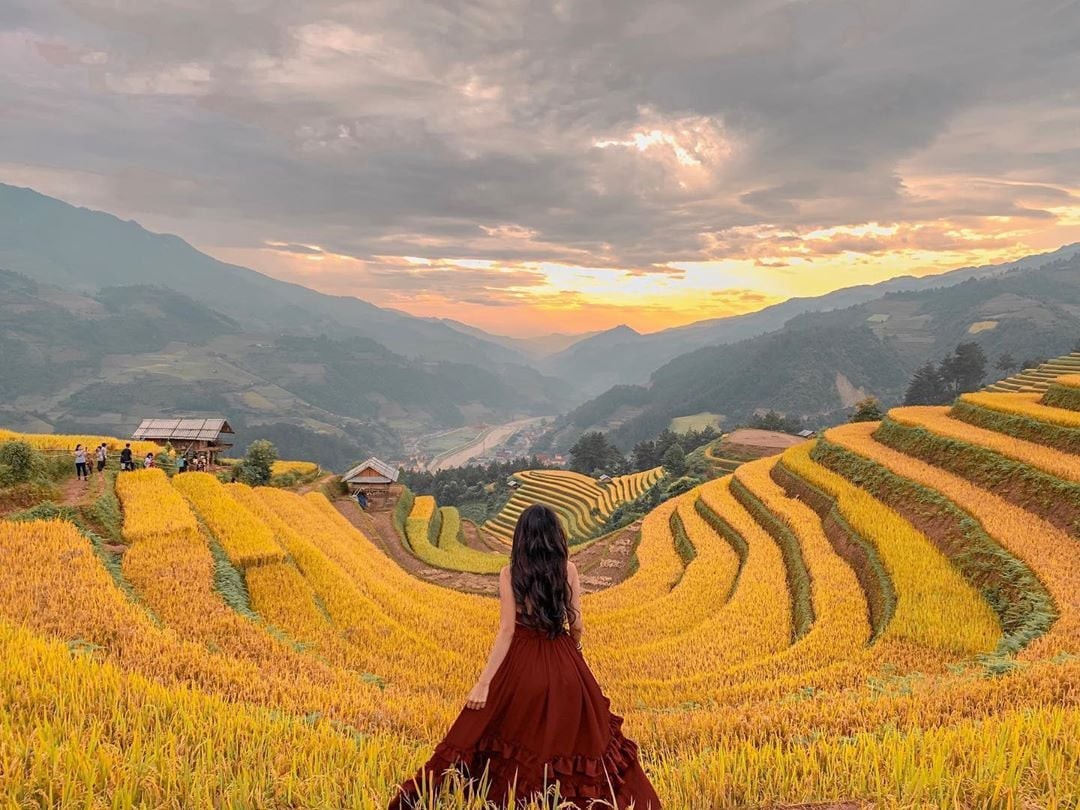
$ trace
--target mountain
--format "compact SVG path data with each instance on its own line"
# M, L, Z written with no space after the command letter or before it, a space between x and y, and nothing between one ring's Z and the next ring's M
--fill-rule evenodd
M562 352L583 341L602 333L598 331L574 334L558 333L523 338L491 334L472 326L452 319L432 318L431 320L438 322L464 333L488 340L536 359L547 357Z
M60 288L91 293L110 286L153 285L174 290L237 321L248 330L318 335L323 333L343 338L367 337L388 345L395 353L432 360L492 364L527 364L528 356L481 337L482 333L466 334L441 323L382 308L353 297L327 295L296 284L276 280L252 270L212 259L175 235L152 233L135 222L122 220L110 214L77 207L31 190L0 183L0 267Z
M876 299L889 293L918 292L960 284L966 281L998 276L1016 269L1028 269L1080 254L1079 243L1062 247L1056 251L1002 264L963 268L934 276L918 278L906 276L871 285L863 285L842 289L817 297L792 299L746 315L708 320L649 334L640 334L631 329L621 327L602 334L599 338L583 341L539 364L547 373L575 382L581 390L594 395L614 385L646 383L653 371L679 355L712 345L729 344L780 329L793 318L809 313L843 309Z
M227 415L236 431L238 449L259 436L275 441L283 455L312 459L339 469L367 453L401 457L403 435L458 426L468 421L507 419L531 412L554 385L530 370L506 366L500 375L473 364L407 358L366 337L343 338L248 331L236 320L175 291L155 286L111 287L93 294L68 291L5 270L0 275L0 424L20 429L128 435L145 416L161 414Z
M547 438L548 445L565 449L585 430L606 430L625 449L667 427L673 417L705 412L723 414L729 425L743 422L759 410L772 409L822 425L842 421L853 401L872 394L889 406L900 400L912 371L928 360L939 360L961 341L976 341L992 360L1005 351L1017 358L1060 355L1072 348L1080 334L1080 253L1075 247L998 268L980 268L962 272L960 283L931 288L920 282L911 290L891 292L845 308L789 316L782 328L731 344L704 347L673 359L652 373L646 386L618 385L561 418Z
M466 331L343 296L330 296L213 259L175 236L152 233L136 223L64 203L31 190L0 184L0 370L0 418L7 424L36 429L127 432L146 414L225 413L233 424L282 441L282 452L339 466L371 451L398 458L405 437L477 422L495 422L560 412L576 403L571 385L536 372L529 352L493 340L478 330Z

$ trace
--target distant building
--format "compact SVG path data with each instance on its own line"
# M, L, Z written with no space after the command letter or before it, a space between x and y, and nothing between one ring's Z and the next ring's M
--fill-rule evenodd
M611 476L607 474L602 474L597 480L600 485L605 486L611 484L613 480Z
M812 438L816 435L816 431L805 429L796 434L800 437L807 439Z
M132 440L151 441L160 444L170 444L176 452L187 455L194 454L204 454L208 456L211 463L215 463L219 454L234 446L224 438L235 434L225 418L182 418L152 418L144 419L132 436Z
M398 469L375 457L371 457L350 469L342 476L342 480L347 486L351 494L363 491L371 508L375 509L384 507L389 500L391 487L397 482L399 473Z

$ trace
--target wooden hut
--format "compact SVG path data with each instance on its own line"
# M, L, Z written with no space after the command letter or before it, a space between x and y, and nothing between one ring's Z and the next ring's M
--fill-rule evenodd
M398 480L399 470L375 457L371 457L352 468L342 476L342 480L348 487L350 494L354 495L362 490L366 495L370 508L375 509L384 508L391 498L391 489Z
M236 434L224 418L182 418L145 418L132 436L132 440L141 440L152 441L162 445L169 444L178 454L193 455L206 455L211 464L216 463L217 455L234 446L225 438Z

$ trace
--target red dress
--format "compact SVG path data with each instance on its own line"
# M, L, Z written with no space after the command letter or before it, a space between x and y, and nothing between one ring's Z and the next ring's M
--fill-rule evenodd
M551 640L547 634L518 622L507 655L493 678L484 709L464 709L423 768L399 788L399 794L389 803L390 810L412 808L422 783L426 794L443 781L446 769L455 768L478 781L486 771L489 787L486 798L501 807L507 803L511 785L517 801L524 801L558 781L561 800L584 810L596 799L599 807L634 808L638 810L661 810L660 802L639 762L637 745L621 733L622 718L610 712L610 704L567 632Z

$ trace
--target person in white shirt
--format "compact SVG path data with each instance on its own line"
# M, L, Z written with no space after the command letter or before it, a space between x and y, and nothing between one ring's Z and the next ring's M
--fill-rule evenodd
M86 450L81 443L76 445L74 455L77 478L79 480L87 480L89 475L88 462L88 455Z

